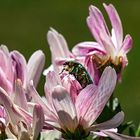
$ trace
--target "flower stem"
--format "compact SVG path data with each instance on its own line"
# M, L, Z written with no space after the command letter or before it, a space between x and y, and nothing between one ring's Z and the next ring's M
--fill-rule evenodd
M113 94L112 94L109 100L109 107L112 112L113 112L113 101L114 97Z

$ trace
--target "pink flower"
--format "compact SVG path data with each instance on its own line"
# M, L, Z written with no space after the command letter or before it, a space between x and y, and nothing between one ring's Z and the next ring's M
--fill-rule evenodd
M124 117L124 113L120 112L114 116L111 120L99 124L95 124L96 119L98 118L107 102L111 95L116 85L117 77L115 70L110 67L106 67L100 78L98 85L92 84L89 85L77 92L77 86L71 86L72 79L70 74L65 76L61 79L54 71L48 72L46 76L45 93L46 98L41 98L35 89L32 82L29 86L29 89L32 95L34 102L40 104L44 110L46 126L53 130L47 133L48 135L50 132L50 135L54 133L56 134L56 129L62 133L57 134L57 138L62 139L80 139L85 138L89 135L108 137L110 137L116 140L121 139L127 140L130 139L135 140L140 138L136 138L130 137L124 135L118 134L115 128L119 126L122 122ZM65 77L65 84L62 82L64 79ZM77 85L76 83L73 85ZM69 87L73 87L72 89Z
M33 80L36 87L38 82L44 65L45 59L45 57L42 51L39 50L34 53L30 58L27 64L25 59L23 55L17 51L15 51L9 52L8 48L6 46L2 45L0 47L0 83L0 87L1 87L5 90L6 90L9 95L10 95L14 92L15 86L14 88L16 80L20 79L20 80L22 83L24 88L26 88L31 79L32 80Z
M83 42L76 45L73 49L73 53L77 56L85 56L85 63L89 73L93 76L96 82L98 82L99 78L101 75L106 66L112 66L116 71L118 75L118 78L120 78L121 73L127 64L128 63L126 54L127 54L132 47L132 39L130 35L126 35L124 41L123 38L123 31L121 21L118 14L116 10L112 4L107 5L103 4L111 22L112 28L112 32L110 33L107 26L103 16L100 10L96 7L91 5L89 8L89 16L87 19L87 23L90 30L93 36L97 42Z
M20 93L17 94L17 104L13 103L12 99L8 96L8 94L5 90L0 87L0 105L2 105L6 111L5 116L5 121L3 124L4 128L3 132L5 132L8 139L20 140L25 139L32 139L36 140L38 138L39 134L42 130L44 123L44 115L43 110L41 106L37 104L33 104L33 112L28 111L30 110L26 100L25 99L25 94L23 91L23 89L20 89ZM21 100L20 106L22 102L22 107L17 105ZM18 87L19 86L18 88L22 88L19 83Z
M1 131L5 131L5 128L8 136L12 128L7 131L7 125L10 124L8 127L21 127L23 126L16 126L18 125L19 121L14 124L15 126L13 126L13 121L16 121L16 117L19 119L18 117L26 117L20 112L18 112L18 116L15 116L17 107L10 109L9 105L12 104L11 106L17 106L26 112L30 111L28 106L27 101L30 96L30 94L27 87L30 82L30 80L33 80L36 87L43 69L45 58L44 54L39 50L34 53L30 58L27 65L26 61L23 55L17 51L15 51L9 52L8 48L6 46L2 45L0 47L0 90L1 94L0 101L0 111L0 123L2 124L2 128L0 128ZM35 111L37 107L38 109L38 105L35 105ZM22 124L26 123L28 123L23 121ZM13 118L11 121L11 116L13 116ZM20 133L16 130L17 132L15 133ZM14 128L12 129L16 129L18 128ZM6 100L5 102L3 101Z
M65 139L81 139L86 137L90 134L94 134L95 135L112 137L112 135L117 136L116 129L114 133L114 129L122 123L124 115L123 112L120 112L110 120L106 122L99 124L93 124L99 116L101 113L108 100L112 93L115 87L117 78L116 72L111 67L107 67L104 71L101 77L97 86L95 84L91 84L86 87L80 91L78 95L73 99L72 95L74 94L68 93L72 91L68 88L64 87L63 83L60 80L53 72L47 73L49 74L45 77L47 81L45 86L46 92L46 100L45 98L41 99L34 87L32 82L29 88L31 93L34 101L42 106L43 109L45 114L45 121L50 127L54 128L62 133L62 137ZM121 134L119 137L120 137L121 140ZM69 87L68 84L66 85Z

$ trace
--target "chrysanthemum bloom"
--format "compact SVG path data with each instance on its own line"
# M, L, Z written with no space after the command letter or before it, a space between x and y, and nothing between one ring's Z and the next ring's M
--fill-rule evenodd
M61 80L59 76L58 78L53 71L48 73L46 77L47 80L45 85L45 89L46 99L44 97L43 100L39 96L32 83L31 83L30 87L30 91L32 94L33 100L37 103L41 105L45 113L45 120L50 126L51 127L61 132L62 133L61 137L65 139L79 139L79 140L87 137L91 134L92 135L97 135L101 136L110 137L117 140L122 138L127 139L127 137L117 133L115 128L121 124L123 120L124 115L123 112L120 112L110 120L106 122L99 124L95 124L96 119L98 118L112 93L115 87L117 79L117 76L115 70L110 67L107 67L104 71L101 77L97 86L95 84L91 84L87 86L79 92L79 94L75 96L74 91L76 94L77 87L71 86L70 87L71 82L67 76L67 82L66 86ZM130 140L131 138L132 137L128 137ZM133 137L132 140L134 139Z
M87 23L90 30L93 36L97 42L83 42L76 45L73 49L73 53L77 56L85 56L85 66L87 67L88 71L94 78L97 83L101 75L106 66L112 66L116 71L118 75L118 78L120 78L122 70L124 69L127 64L128 63L126 54L128 53L132 46L132 39L130 35L126 35L124 41L123 38L123 31L121 21L118 14L116 10L112 4L107 5L103 4L111 22L112 27L112 31L110 35L110 33L107 26L103 16L100 10L96 7L91 5L89 8L89 16L87 19Z
M30 112L30 110L26 100L24 99L26 98L22 88L21 85L18 85L19 90L20 88L20 93L15 93L17 97L16 100L16 105L12 100L8 95L8 94L5 90L0 87L0 105L2 105L5 111L5 117L4 115L5 123L4 122L5 131L4 129L6 135L5 138L6 140L6 138L12 140L10 139L17 140L37 140L37 139L39 135L42 130L44 123L44 115L43 110L41 106L36 104L32 104L33 112ZM1 137L3 137L3 133L1 133ZM18 104L19 102L21 102L19 107ZM22 103L22 108L21 106Z
M0 47L0 88L4 90L5 90L6 94L9 96L13 103L14 103L20 107L27 111L28 109L27 103L26 103L28 99L26 98L30 97L30 93L28 92L27 85L29 84L30 80L33 80L36 88L38 82L44 65L45 59L45 57L42 51L36 51L30 58L28 62L28 64L26 64L26 61L23 55L17 51L15 51L9 52L8 48L6 46L2 45ZM0 123L2 124L2 128L1 126L0 131L3 131L7 122L6 119L6 114L5 109L8 109L1 106L0 107L1 110L0 115Z
M36 87L38 82L44 66L45 61L45 57L42 51L39 50L34 53L30 58L27 64L26 61L23 55L17 51L15 51L9 52L8 48L6 46L2 45L0 47L0 87L1 87L5 90L6 90L9 95L10 95L14 92L15 86L14 88L16 80L19 79L22 83L24 88L26 89L27 86L31 79L32 80L33 80Z

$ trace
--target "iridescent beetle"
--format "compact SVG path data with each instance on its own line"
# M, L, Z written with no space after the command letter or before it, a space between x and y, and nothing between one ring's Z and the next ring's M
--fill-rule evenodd
M88 85L93 83L88 73L82 64L79 63L74 61L67 61L62 65L64 66L62 72L64 71L64 70L69 72L69 74L72 74L80 84L83 88L87 86Z

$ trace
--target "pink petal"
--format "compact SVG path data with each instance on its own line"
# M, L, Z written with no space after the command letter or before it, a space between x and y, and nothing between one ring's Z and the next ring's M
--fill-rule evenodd
M58 70L60 70L58 66L57 65L58 61L59 63L59 59L62 60L60 59L65 59L71 57L69 56L73 56L72 55L68 49L68 48L65 38L55 30L54 30L52 27L50 31L48 31L47 35L47 39L49 44L52 56L52 62L54 69L56 72L57 73L61 72Z
M97 43L95 42L80 42L82 43L78 43L72 50L73 54L77 55L84 56L88 55L90 52L94 52L98 51L102 53L106 53L105 52L104 48Z
M0 118L4 118L5 116L5 110L2 105L1 107L0 105Z
M7 72L6 67L7 69L7 63L9 62L7 62L9 59L7 55L0 49L0 58L1 62L0 60L0 66L3 71L5 71L5 74Z
M85 67L90 76L93 82L94 80L95 84L97 84L99 80L100 76L99 72L94 65L93 61L93 57L87 56L85 59L85 66L87 67ZM96 73L96 74L95 75L95 73Z
M53 111L50 107L49 105L44 102L43 101L41 97L40 97L33 84L33 81L31 81L29 87L28 85L28 89L31 95L34 102L40 105L41 105L41 106L43 109L45 114L48 114L46 115L47 119L56 120L55 112L53 112Z
M109 136L104 133L105 132L100 131L96 131L98 132L92 132L93 134L99 136L103 137L107 137ZM117 132L117 128L114 129L114 128L110 129L106 129L105 131L113 132Z
M15 110L19 113L20 113L20 114L22 117L26 122L27 123L29 124L27 125L30 125L32 121L32 117L30 113L16 105L14 105Z
M5 74L4 72L0 67L0 87L1 87L5 90L6 90L9 95L12 93L13 89L13 83L10 82L7 78L6 72Z
M110 55L114 50L115 48L112 42L110 34L107 28L106 24L104 20L104 18L102 14L99 10L99 9L94 6L90 6L89 11L90 9L89 17L87 19L87 23L94 37L99 44L106 49L106 50Z
M14 80L19 79L21 80L24 86L26 86L26 73L27 75L26 71L27 73L26 65L26 61L23 55L21 54L17 51L14 51L10 53L10 55L13 61L14 70L15 78Z
M115 33L117 43L117 47L120 48L122 43L123 37L123 31L121 21L118 14L116 10L112 4L106 5L107 4L103 4L108 15L110 20Z
M47 35L47 39L50 46L50 49L52 53L53 61L57 58L62 57L62 58L69 57L70 51L69 53L68 47L66 41L62 35L57 32L57 31L52 28L50 29L52 30L48 31Z
M27 112L28 110L27 99L26 98L25 91L23 87L22 83L20 79L17 79L15 82L15 90L13 94L11 95L13 98L14 103L20 107L26 110Z
M96 99L97 93L96 95L97 87L97 86L93 84L89 85L82 90L79 94L76 100L75 106L76 106L77 113L78 119L82 125L86 127L87 123L86 125L86 122L88 123L89 120L85 118L85 116L87 113L89 109L89 108L91 105L94 99L95 97ZM83 124L84 122L85 124Z
M8 49L5 45L1 45L0 48L0 58L1 62L0 60L0 66L1 68L7 76L7 78L12 84L14 79L14 74L12 65L12 61L10 57Z
M81 103L84 109L79 113L83 115L81 115L84 120L90 125L96 120L101 113L104 107L112 93L114 89L116 84L117 76L115 70L110 67L107 67L104 71L99 81L98 87L96 89L95 87L90 91L88 91L85 93L84 99L79 100ZM86 94L91 94L88 96ZM87 92L91 92L92 93L89 93ZM86 96L88 97L86 99ZM85 104L85 108L84 106ZM88 107L88 111L87 109ZM79 106L80 108L80 105Z
M52 97L49 97L52 95L50 95L52 92L52 90L55 86L60 85L61 85L60 77L57 75L58 74L53 71L49 71L46 76L46 80L44 88L45 90L45 94L48 100Z
M109 137L115 140L140 140L140 137L134 137L128 136L121 134L109 131L102 130L102 132L108 136Z
M9 54L9 50L8 50L7 46L2 44L1 46L0 44L0 50L2 50L5 54Z
M42 73L42 71L44 67L45 61L45 57L44 53L40 50L36 51L35 53L33 53L28 62L27 67L27 82L30 82L30 80L33 80L35 87L36 87L39 81L40 77Z
M92 131L93 129L93 131L97 130L101 130L115 128L117 127L123 122L124 118L124 113L122 112L117 113L112 119L111 119L105 122L98 124L94 125L90 127L90 131Z
M33 115L33 127L32 125L33 129L33 139L37 139L39 134L42 130L44 123L44 113L42 107L40 105L36 105L34 106Z
M101 113L108 100L113 92L115 88L117 79L116 71L112 68L110 67L106 67L100 79L98 84L97 97L95 100L94 104L93 104L95 116L94 115L95 119L94 117L95 121Z
M65 77L61 80L62 82L63 88L64 86L67 90L73 102L75 103L76 98L79 93L79 92L82 88L80 84L75 78L73 75L68 75L64 76Z
M133 41L130 35L126 35L122 45L121 51L124 51L121 53L123 53L127 54L130 50L132 47Z
M3 105L6 110L7 113L10 121L13 123L11 124L16 124L22 119L21 115L16 109L16 108L11 100L8 96L6 92L0 87L0 104Z
M56 110L59 118L60 124L62 128L62 129L66 129L65 128L72 132L74 132L75 128L77 127L77 123L76 112L75 107L69 95L69 93L67 93L66 89L60 86L56 86L58 87L55 87L53 92L52 95L54 107Z

